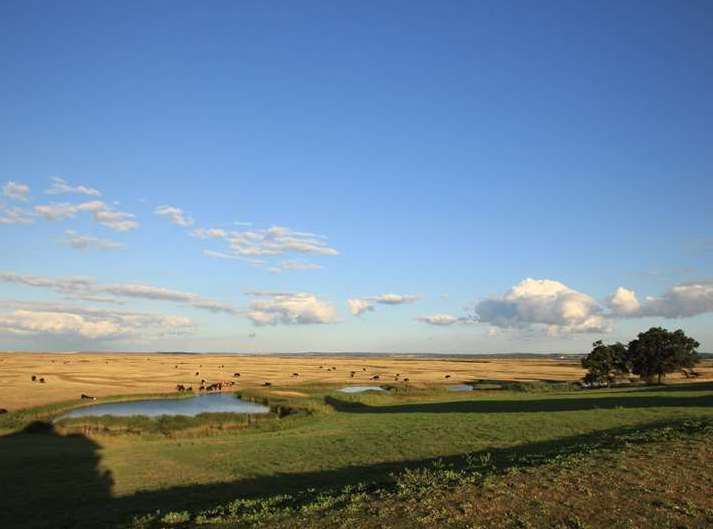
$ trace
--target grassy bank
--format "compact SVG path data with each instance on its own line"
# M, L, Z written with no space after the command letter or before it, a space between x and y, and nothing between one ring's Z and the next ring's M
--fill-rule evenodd
M281 396L283 405L302 405L311 412L273 421L269 427L221 431L207 437L171 438L164 436L62 435L52 430L41 435L18 432L0 438L0 471L11 485L0 520L2 527L88 527L109 526L129 522L133 516L156 512L188 512L192 518L240 498L279 504L278 495L289 495L307 506L312 501L332 502L318 491L341 491L367 483L370 498L376 490L395 486L393 475L408 469L427 469L440 459L457 473L467 467L467 458L494 457L498 468L513 455L555 457L558 449L600 443L600 436L632 435L653 427L660 428L692 421L704 422L713 418L713 383L586 391L537 391L491 390L455 394L436 388L380 394L345 395L325 386L299 387L300 396ZM250 396L263 399L268 393L257 391ZM273 386L270 395L282 390Z

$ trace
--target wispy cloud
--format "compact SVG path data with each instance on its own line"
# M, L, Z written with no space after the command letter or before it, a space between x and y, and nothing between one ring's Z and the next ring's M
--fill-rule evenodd
M103 251L125 249L125 245L120 242L108 239L104 239L88 235L79 234L73 230L65 230L65 236L61 242L66 245L74 249L83 250L101 250Z
M34 215L32 212L22 208L14 207L8 207L1 203L0 204L0 225L19 224L32 224L34 221Z
M269 267L268 270L269 272L278 274L287 271L296 271L319 270L323 269L323 266L315 263L302 262L296 261L284 261L276 265Z
M439 313L440 314L427 315L416 317L415 319L424 323L435 326L443 326L441 327L456 325L456 324L469 325L478 322L471 317L464 316L460 317L449 314Z
M81 194L89 196L101 196L101 193L96 189L81 185L72 186L65 180L58 177L51 177L52 185L44 192L47 194Z
M34 211L46 219L52 221L59 221L75 217L79 212L89 212L97 223L107 227L116 231L127 231L137 228L139 224L134 218L133 214L112 209L102 201L95 200L77 204L63 203L54 203L46 205L38 205L34 206Z
M169 205L162 205L155 208L154 213L159 216L168 218L172 224L183 227L193 226L195 220L186 215L182 209Z
M14 200L27 201L30 189L27 185L15 182L16 181L7 181L3 186L3 195Z
M420 299L420 296L414 295L404 295L389 293L380 295L357 298L351 298L347 300L347 304L350 311L353 315L358 316L365 312L374 310L374 304L397 305L401 304L412 303Z
M79 277L52 278L27 274L19 274L11 272L0 272L0 281L48 289L66 296L78 299L84 299L88 296L113 296L117 298L130 298L172 302L189 305L196 308L216 313L225 313L235 315L243 315L243 311L228 304L205 298L197 294L175 290L139 283L127 283L99 284L93 278ZM108 297L105 301L111 301Z
M104 340L135 336L151 335L156 336L184 334L194 326L191 320L183 316L179 316L99 309L66 304L38 303L4 301L0 303L0 308L10 312L0 313L0 333L20 335L74 336L92 340Z

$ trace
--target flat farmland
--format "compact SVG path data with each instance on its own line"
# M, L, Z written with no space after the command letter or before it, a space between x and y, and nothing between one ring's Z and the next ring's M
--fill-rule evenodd
M173 354L25 353L0 353L0 408L13 410L78 399L82 393L100 397L173 392L178 383L198 388L202 379L210 383L229 380L237 382L232 389L261 387L267 382L276 387L275 392L298 391L301 384L346 384L385 383L421 386L482 380L525 382L541 380L563 382L579 380L585 374L577 359L531 358L494 358L450 357L440 359L403 356L351 356ZM713 365L708 360L698 366L699 380L713 380ZM685 382L679 374L667 377L667 382Z

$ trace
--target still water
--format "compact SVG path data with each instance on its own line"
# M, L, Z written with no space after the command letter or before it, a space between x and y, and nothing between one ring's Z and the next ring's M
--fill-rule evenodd
M358 393L370 391L385 391L384 389L378 386L348 386L337 390L344 393Z
M473 391L473 386L468 384L453 384L448 386L448 391L458 392L467 391Z
M195 416L202 413L228 413L251 414L264 414L270 411L269 407L237 398L233 393L213 393L190 398L172 399L157 399L126 402L105 403L79 408L62 415L59 419L74 417L95 416L107 415L120 417L135 416L155 417L165 415L172 415Z

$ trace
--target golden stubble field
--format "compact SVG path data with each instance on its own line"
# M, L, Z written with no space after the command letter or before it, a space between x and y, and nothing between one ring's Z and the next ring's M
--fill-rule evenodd
M389 356L353 356L255 355L96 353L0 353L0 408L11 410L76 399L83 393L99 397L107 396L173 392L178 383L197 388L203 378L208 382L236 381L231 390L261 386L266 382L281 388L272 390L277 394L286 394L284 386L295 386L289 389L298 393L300 384L314 383L335 384L400 383L407 377L412 385L460 383L477 379L523 381L545 380L558 381L575 381L584 375L578 360L543 358L514 359L510 358L445 358L441 359ZM703 374L698 380L713 378L713 366L707 361L696 369ZM673 375L667 381L683 381L679 375ZM30 380L33 375L38 379L44 377L45 383ZM370 380L375 375L379 375L379 381ZM398 373L400 382L393 381ZM354 377L349 376L351 371L357 372Z

